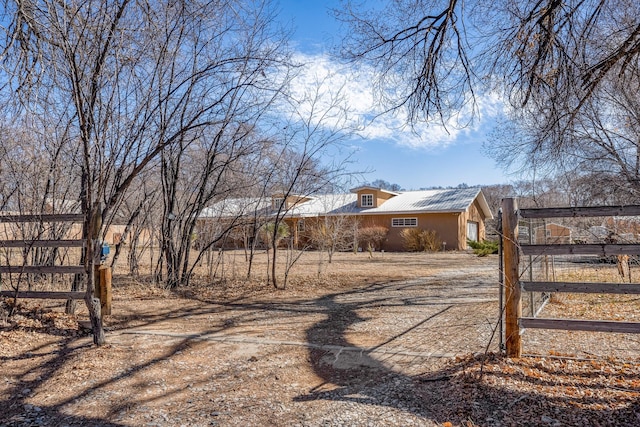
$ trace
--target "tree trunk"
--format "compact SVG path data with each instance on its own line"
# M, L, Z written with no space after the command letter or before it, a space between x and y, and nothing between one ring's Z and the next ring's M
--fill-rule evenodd
M88 219L90 240L88 240L86 250L85 271L87 275L87 283L85 297L85 301L90 317L92 327L94 344L99 346L105 344L105 338L101 315L100 301L94 297L95 285L95 277L94 270L95 266L99 264L99 259L100 253L99 248L100 244L98 238L102 223L102 210L99 204L96 208L92 209Z
M275 289L279 289L278 287L276 275L276 265L277 249L277 245L275 241L274 242L273 247L273 251L271 265L271 269L272 283Z
M87 293L85 297L85 302L89 311L91 324L93 333L93 341L95 345L100 346L106 343L102 321L100 300L97 298L91 296Z

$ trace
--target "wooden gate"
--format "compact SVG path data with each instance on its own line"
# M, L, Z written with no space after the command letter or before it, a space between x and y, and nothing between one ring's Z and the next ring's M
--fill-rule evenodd
M505 340L507 355L511 357L520 357L522 353L521 330L525 328L557 329L602 332L640 333L640 323L615 321L567 319L554 319L522 316L522 291L535 292L619 294L640 294L640 284L633 283L571 282L553 281L522 281L520 274L520 256L570 255L596 255L602 257L640 255L640 244L632 243L618 243L611 241L603 243L584 243L524 244L518 243L518 224L520 218L566 218L614 216L640 216L640 206L579 207L567 208L518 209L516 199L504 199L502 203L503 259L505 306Z

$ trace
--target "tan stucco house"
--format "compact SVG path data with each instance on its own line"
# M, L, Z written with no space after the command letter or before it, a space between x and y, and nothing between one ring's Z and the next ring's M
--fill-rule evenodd
M570 227L555 223L547 223L534 229L534 242L537 244L570 244L572 241L572 233Z
M485 220L493 218L485 197L479 188L448 189L409 191L389 191L374 187L364 186L353 189L347 194L330 194L307 196L290 196L285 199L282 195L276 195L270 199L227 199L205 210L201 216L203 220L237 215L240 208L246 214L258 212L264 218L274 215L279 205L283 206L285 211L284 218L293 232L293 237L296 241L303 236L304 230L316 222L328 217L347 216L356 217L361 227L381 226L389 230L382 248L388 251L404 251L404 243L400 235L403 228L416 228L435 231L442 242L446 242L446 250L463 250L467 248L467 239L479 241L485 238Z

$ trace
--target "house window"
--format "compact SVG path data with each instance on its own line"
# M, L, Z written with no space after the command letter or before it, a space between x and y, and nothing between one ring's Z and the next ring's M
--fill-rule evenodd
M362 194L361 197L361 207L372 207L374 206L373 201L373 194Z
M280 209L281 205L283 209L286 208L284 205L285 198L273 198L273 209L276 210Z
M392 218L392 227L417 227L417 218Z
M297 231L300 232L304 232L305 228L305 225L304 220L299 220L297 223Z

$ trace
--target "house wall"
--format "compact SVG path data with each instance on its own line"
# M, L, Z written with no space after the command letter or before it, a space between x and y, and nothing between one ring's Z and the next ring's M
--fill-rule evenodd
M460 215L459 232L459 246L463 248L467 248L467 222L473 222L478 224L478 241L486 240L486 230L485 217L479 203L476 199L471 205L468 210Z
M417 218L417 228L425 230L434 230L437 234L440 240L446 242L447 249L465 249L460 247L460 239L458 233L458 225L459 213L438 213L426 214L413 214L363 215L361 220L360 227L381 226L388 229L387 241L382 245L383 249L389 251L405 251L404 242L401 236L401 231L405 228L414 228L412 227L392 227L392 218Z
M392 227L392 218L417 218L417 229L435 231L441 241L446 243L446 250L465 250L467 246L467 222L472 221L478 223L478 237L481 241L486 238L486 230L483 213L478 203L474 202L467 212L455 213L388 214L380 215L362 215L358 216L359 228L378 226L388 229L387 239L381 247L387 251L405 251L405 245L401 235L402 229L414 227ZM293 232L295 241L303 244L307 242L308 234L312 228L316 226L317 222L322 221L323 217L305 218L305 232L298 234L296 224L299 219L286 219Z
M556 244L567 244L571 243L571 232L570 228L554 223L549 223L544 226L538 227L535 230L534 235L535 243L540 244L548 243L549 244L553 243Z

